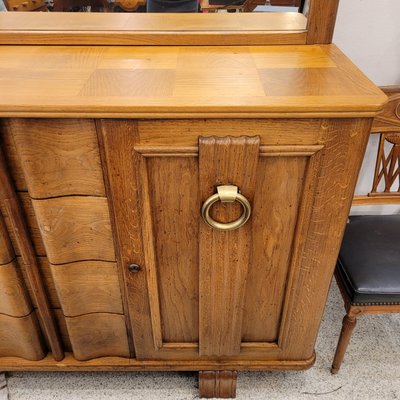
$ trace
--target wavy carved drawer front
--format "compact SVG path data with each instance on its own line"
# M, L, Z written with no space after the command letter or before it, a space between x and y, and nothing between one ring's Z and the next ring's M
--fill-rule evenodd
M101 144L118 243L118 252L124 271L136 356L140 359L223 359L303 360L308 362L312 359L315 339L336 256L360 161L352 157L352 149L365 146L370 120L347 119L339 120L211 120L167 120L151 121L103 120L99 123ZM221 231L210 226L204 221L200 212L204 203L222 185L236 185L252 207L250 219L240 228L230 231ZM210 218L226 224L239 218L242 212L240 203L217 203L209 211ZM336 223L338 219L344 222L339 228Z
M29 360L41 360L45 355L45 351L39 326L25 286L18 270L18 265L1 213L0 214L0 357L5 356L13 356L25 358Z
M76 359L85 360L102 356L119 356L126 357L130 355L119 277L115 256L107 198L106 198L95 123L95 120L77 119L58 120L12 119L6 121L3 142L8 152L8 163L12 166L13 176L21 204L23 208L34 245L42 279L60 331L65 350L72 350ZM20 254L9 220L9 216L5 214L5 221L18 254ZM26 280L26 266L21 271ZM28 284L28 289L31 294L33 290Z

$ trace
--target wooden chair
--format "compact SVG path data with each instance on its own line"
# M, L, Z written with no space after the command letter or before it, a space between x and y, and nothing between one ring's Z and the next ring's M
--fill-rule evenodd
M343 320L343 324L331 371L334 375L339 371L347 347L358 317L367 314L400 313L400 214L398 215L360 216L350 217L343 240L335 273L335 277L345 303L346 314ZM383 88L389 98L389 103L381 115L375 119L372 133L380 133L380 139L373 183L371 192L365 196L355 196L353 205L390 204L400 204L400 86Z

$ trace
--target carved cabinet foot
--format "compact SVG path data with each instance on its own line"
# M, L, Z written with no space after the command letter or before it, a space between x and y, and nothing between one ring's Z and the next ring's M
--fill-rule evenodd
M201 398L236 398L237 371L199 371L199 393Z

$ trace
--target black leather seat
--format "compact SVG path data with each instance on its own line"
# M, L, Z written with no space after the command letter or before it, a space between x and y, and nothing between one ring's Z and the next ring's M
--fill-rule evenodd
M400 304L400 215L388 215L386 216L353 216L347 225L338 261L337 271L345 289L350 297L352 304L361 305Z

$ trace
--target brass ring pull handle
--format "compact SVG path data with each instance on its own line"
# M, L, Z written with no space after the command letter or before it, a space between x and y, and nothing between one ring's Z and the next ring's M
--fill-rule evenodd
M238 229L246 223L250 217L251 213L251 206L248 200L243 195L239 193L238 187L233 185L224 185L217 187L217 193L209 197L204 203L202 207L201 213L204 220L207 224L213 228L224 231L228 231ZM211 206L218 201L231 203L237 201L241 204L243 208L243 212L241 216L236 220L228 223L223 223L213 220L209 214Z

